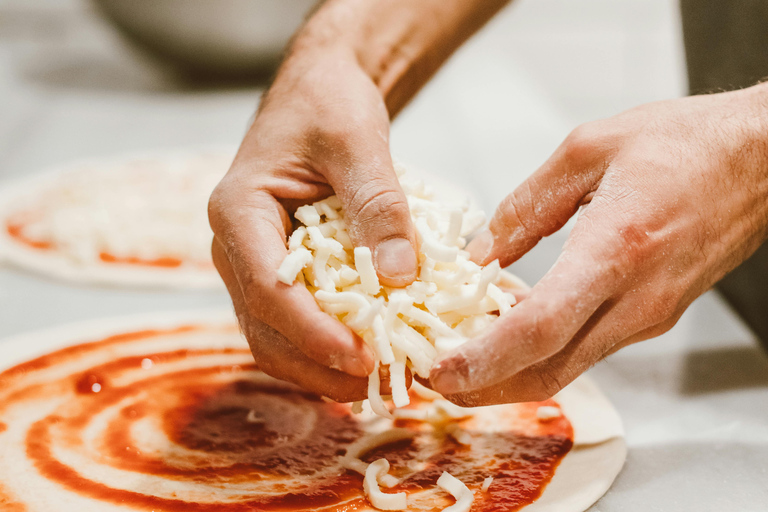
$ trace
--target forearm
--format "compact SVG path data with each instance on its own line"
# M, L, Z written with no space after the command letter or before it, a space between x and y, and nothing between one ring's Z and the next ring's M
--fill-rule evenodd
M286 61L288 67L292 61L311 57L318 52L333 51L355 60L376 85L384 99L391 117L395 116L431 77L455 50L510 0L328 0L314 15L297 36Z

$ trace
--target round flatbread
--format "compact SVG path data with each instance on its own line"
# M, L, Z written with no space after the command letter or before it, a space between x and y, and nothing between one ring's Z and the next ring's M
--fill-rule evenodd
M73 325L0 341L0 510L61 511L164 510L168 511L283 510L374 510L363 491L363 476L348 468L351 448L384 432L402 433L394 443L376 444L359 453L359 464L387 458L396 486L380 489L385 493L407 493L408 510L438 511L454 503L454 498L435 485L444 470L463 482L473 495L472 510L583 511L605 492L621 468L626 454L620 419L593 383L581 377L552 401L462 410L441 424L404 419L392 420L351 412L351 405L334 403L259 372L230 312L187 312ZM436 405L422 394L414 395L409 410L418 412Z
M81 283L93 283L122 286L192 288L218 288L223 286L210 258L211 231L207 219L207 202L212 190L227 170L235 153L234 148L179 150L81 161L45 171L0 187L0 261L51 277Z

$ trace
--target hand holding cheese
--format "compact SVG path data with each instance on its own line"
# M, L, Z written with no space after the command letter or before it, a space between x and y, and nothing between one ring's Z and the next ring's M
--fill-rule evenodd
M232 297L239 320L259 366L272 376L290 381L324 395L346 401L367 397L368 375L374 368L374 357L369 348L349 328L322 311L304 286L288 286L277 281L277 270L287 253L286 238L290 231L290 215L298 207L335 194L343 205L349 225L348 235L354 247L367 248L381 285L406 286L416 278L415 231L410 219L406 200L393 172L389 148L389 118L397 113L451 53L506 2L502 0L486 1L447 0L372 2L333 0L323 4L296 37L245 138L229 172L215 190L209 204L209 217L215 236L212 249L214 262Z
M631 343L654 337L670 329L690 303L758 248L768 234L768 121L768 83L739 91L647 104L610 119L589 123L573 132L550 159L499 206L487 233L475 239L468 249L479 264L499 259L502 265L511 264L544 237L559 229L581 208L578 219L558 261L522 302L479 337L448 355L431 371L434 388L465 406L548 398L603 357Z
M325 395L347 400L366 396L367 376L374 368L373 356L359 337L335 319L322 312L311 295L302 287L290 287L278 282L276 271L287 253L286 238L290 230L289 214L300 204L311 203L335 192L349 216L348 237L356 247L369 248L378 279L386 285L408 285L416 276L415 235L404 196L393 170L387 139L389 120L382 98L369 78L358 69L334 57L323 64L315 63L312 69L286 67L263 102L259 114L247 135L232 166L211 197L208 214L215 234L212 257L233 299L242 328L262 369L275 377L291 381ZM321 81L313 73L329 73Z
M502 272L496 260L484 267L469 261L465 237L485 223L483 211L473 210L467 200L453 204L444 197L441 201L424 182L406 171L402 165L396 164L395 168L406 196L419 241L419 278L406 288L382 285L373 266L370 250L366 247L354 247L349 236L347 216L338 197L334 196L296 209L295 217L300 224L291 234L288 245L289 252L278 269L278 279L287 285L306 287L314 296L322 310L343 322L362 338L375 353L375 367L388 366L394 406L403 407L409 404L406 368L426 380L437 356L454 349L480 333L499 317L509 312L516 300L510 289L521 287L512 275ZM378 371L369 376L368 398L373 411L391 419L391 414L381 397Z

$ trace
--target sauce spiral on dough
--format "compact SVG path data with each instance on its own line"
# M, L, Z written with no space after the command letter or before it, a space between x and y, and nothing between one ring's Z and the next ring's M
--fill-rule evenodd
M343 511L372 510L362 491L362 477L339 465L347 447L373 428L392 428L391 420L352 415L349 405L329 403L310 393L261 374L235 326L204 325L126 333L59 350L0 372L0 511L162 510L167 511L313 510ZM420 431L415 438L374 449L362 457L366 462L387 457L400 484L386 492L407 491L410 510L441 510L453 501L434 484L444 470L459 478L476 494L472 511L516 510L537 498L572 445L573 431L565 416L544 423L536 420L537 403L498 407L492 414L479 414L460 423L473 440L468 447L422 424L407 425ZM487 493L480 490L484 478L495 477ZM411 408L427 405L415 396Z

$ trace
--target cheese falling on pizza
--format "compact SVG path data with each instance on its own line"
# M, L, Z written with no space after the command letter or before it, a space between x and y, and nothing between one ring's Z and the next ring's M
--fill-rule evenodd
M441 473L450 473L473 493L471 506L477 510L519 509L530 504L564 512L582 512L607 489L622 465L626 452L618 416L594 385L581 378L554 400L466 409L450 405L434 392L415 384L409 391L411 403L393 413L402 417L392 420L374 416L367 402L361 415L353 415L349 405L331 402L260 372L228 311L209 315L197 311L178 315L103 321L26 335L0 344L0 488L0 509L100 512L122 510L215 511L274 510L373 511L373 506L402 507L402 498L387 496L405 493L407 511L465 510L470 500L462 486ZM559 416L543 422L538 413L543 406L561 410ZM390 470L381 461L370 469L366 496L363 483L370 464L386 458Z
M358 334L376 352L376 367L369 377L368 401L373 412L384 417L441 424L469 415L458 407L441 398L435 399L431 407L415 410L402 408L410 403L406 382L406 366L419 377L428 378L430 368L440 355L457 347L478 334L515 304L515 297L501 288L506 277L507 287L515 282L501 273L498 260L483 268L470 261L465 238L485 222L483 213L470 210L468 202L461 205L447 205L439 202L423 181L408 176L403 167L396 164L395 168L406 196L419 241L419 276L413 284L400 289L381 286L374 268L370 248L353 247L340 201L336 196L296 209L295 217L301 223L289 238L289 252L278 270L278 279L289 286L297 280L306 285L324 311L334 316ZM398 483L389 473L389 463L383 458L366 465L359 457L369 446L350 449L345 457L345 466L364 475L365 494L375 507L382 510L404 510L407 506L405 493L384 493L379 486L392 487ZM465 512L472 506L473 494L455 477L445 472L436 484L457 499L450 512ZM388 365L395 411L390 411L380 393L378 367ZM449 423L445 431L460 444L469 445L468 436L454 423ZM407 433L394 430L366 441L385 444L398 440Z

